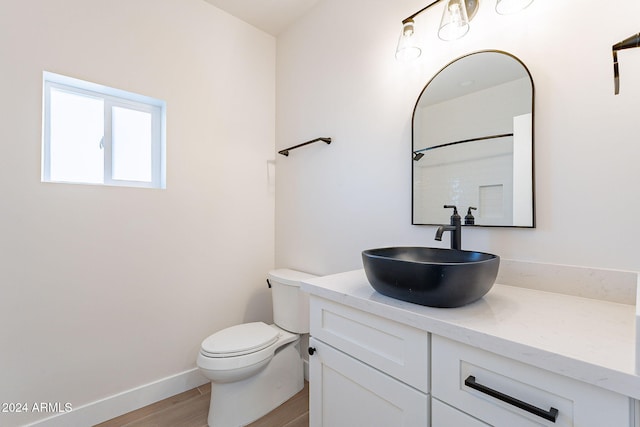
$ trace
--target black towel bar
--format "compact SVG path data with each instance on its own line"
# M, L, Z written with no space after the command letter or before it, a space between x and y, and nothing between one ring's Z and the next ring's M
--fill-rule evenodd
M281 150L277 153L287 156L289 155L289 151L298 148L315 142L322 141L328 144L332 143L332 139L329 137L320 137L291 147Z

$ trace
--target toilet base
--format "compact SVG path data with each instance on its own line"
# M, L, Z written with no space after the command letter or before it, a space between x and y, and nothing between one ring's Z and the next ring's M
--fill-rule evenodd
M276 350L274 356L265 368L255 375L240 381L228 383L211 383L211 400L207 424L211 427L237 427L244 426L265 415L286 401L301 390L304 386L303 369L303 362L300 354L299 339Z

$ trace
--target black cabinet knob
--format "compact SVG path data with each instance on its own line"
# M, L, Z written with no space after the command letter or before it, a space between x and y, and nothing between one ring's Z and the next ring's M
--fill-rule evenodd
M309 347L308 350L309 355L313 355L316 351L317 350L313 347Z

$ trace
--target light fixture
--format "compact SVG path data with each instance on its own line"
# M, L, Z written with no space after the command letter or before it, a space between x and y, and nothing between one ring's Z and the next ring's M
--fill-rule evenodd
M442 17L438 33L438 37L443 40L448 41L456 40L464 36L469 30L469 21L467 12L467 8L463 0L449 0Z
M414 30L414 21L410 18L402 22L403 26L396 52L396 59L403 61L407 61L415 59L421 55L421 49L417 45L415 41Z
M443 40L448 41L456 40L466 35L470 28L470 22L474 17L479 7L480 0L447 0L438 31L438 37ZM422 51L416 42L415 31L415 23L414 18L429 8L441 2L443 0L436 0L402 21L403 26L401 35L399 39L396 54L397 59L403 61L411 60L420 56ZM496 0L496 11L500 14L508 14L517 12L529 6L534 0Z
M496 7L496 11L498 14L505 15L516 13L524 9L530 5L533 0L497 0Z

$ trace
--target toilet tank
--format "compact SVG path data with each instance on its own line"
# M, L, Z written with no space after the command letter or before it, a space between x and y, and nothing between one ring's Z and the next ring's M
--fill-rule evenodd
M302 272L288 269L271 270L268 274L268 279L272 289L273 317L275 324L284 329L290 332L297 333L309 333L309 295L300 289L300 281L313 278L318 276Z

